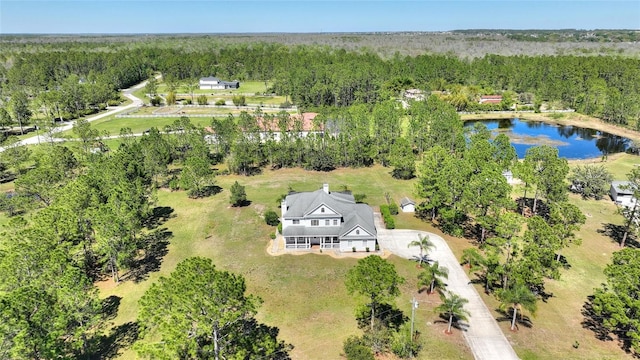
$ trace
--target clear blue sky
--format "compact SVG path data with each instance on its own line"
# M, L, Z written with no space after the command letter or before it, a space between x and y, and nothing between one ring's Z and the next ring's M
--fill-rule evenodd
M0 0L0 33L184 33L293 32L362 32L385 31L440 31L466 29L640 29L640 0L612 1L607 0L591 1L565 0L548 1L514 0L488 1L471 0L431 1L427 0L399 1L227 1L138 0L122 1L85 0L67 1Z

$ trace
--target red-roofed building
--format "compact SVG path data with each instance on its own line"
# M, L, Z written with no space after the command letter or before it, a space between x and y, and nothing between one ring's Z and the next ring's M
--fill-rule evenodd
M486 95L481 97L479 101L480 104L498 104L502 102L502 96L500 95Z
M316 113L306 112L308 113L296 114L290 114L287 132L298 131L298 136L302 137L306 137L311 134L324 132L321 125L317 127L314 125L313 121L318 114ZM261 117L256 118L256 123L261 141L265 141L271 138L278 142L281 138L281 130L278 122L278 118L274 118L270 122ZM207 135L206 138L208 142L215 142L215 137L211 135ZM215 133L211 127L206 127L204 130L212 134ZM247 131L247 129L242 130Z

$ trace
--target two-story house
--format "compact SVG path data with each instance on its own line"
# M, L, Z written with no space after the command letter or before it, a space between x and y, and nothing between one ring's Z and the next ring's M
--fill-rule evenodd
M356 203L352 194L344 192L329 192L329 184L324 184L322 189L311 192L290 193L281 203L282 220L282 232L286 249L309 249L316 245L322 249L338 249L343 252L358 251L375 251L377 236L374 220L373 211L368 205Z

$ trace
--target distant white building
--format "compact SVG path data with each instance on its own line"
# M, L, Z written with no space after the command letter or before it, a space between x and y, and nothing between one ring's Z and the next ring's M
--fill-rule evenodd
M204 77L199 79L199 88L202 89L222 90L229 89L238 89L240 86L239 81L223 81L215 77Z

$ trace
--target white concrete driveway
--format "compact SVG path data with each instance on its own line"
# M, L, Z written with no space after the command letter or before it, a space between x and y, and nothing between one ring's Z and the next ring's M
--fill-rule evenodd
M429 261L438 261L440 266L446 267L449 271L447 283L447 290L464 298L469 301L465 308L471 315L468 320L466 330L462 333L476 360L514 360L519 358L499 327L496 321L476 290L471 284L469 278L443 238L435 234L422 231L410 230L389 230L385 229L379 214L375 214L376 225L378 233L378 241L381 248L389 251L398 256L409 259L417 258L420 253L418 247L407 247L412 240L419 240L418 235L428 236L436 248L428 253Z

